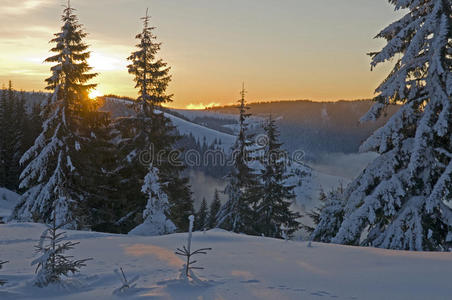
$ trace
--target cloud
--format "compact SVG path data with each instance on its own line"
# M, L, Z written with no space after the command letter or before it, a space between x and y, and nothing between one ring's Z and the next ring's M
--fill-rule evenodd
M112 56L97 52L92 52L88 62L96 71L103 71L122 70L126 70L127 63L126 59L120 59Z
M10 15L23 15L28 13L32 10L43 7L44 5L49 3L51 1L47 0L24 0L20 1L14 0L2 0L7 2L2 5L3 6L0 12L0 16L1 14Z
M25 76L43 76L48 75L48 73L44 73L36 70L26 69L18 69L10 71L11 74L19 74Z
M25 38L31 38L38 41L44 41L46 42L52 38L54 33L58 31L58 28L54 28L43 26L36 26L24 27L14 26L14 28L6 28L7 24L11 24L8 22L0 23L0 26L3 27L0 31L0 43L14 43L22 41Z

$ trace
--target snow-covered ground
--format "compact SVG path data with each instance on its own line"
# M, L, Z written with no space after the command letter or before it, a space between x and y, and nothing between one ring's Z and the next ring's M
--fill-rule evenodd
M198 257L199 265L206 268L197 272L198 276L205 281L202 285L190 285L177 279L183 262L174 252L177 247L181 247L186 241L187 234L175 234L157 237L143 237L72 231L68 231L69 238L80 243L72 253L77 258L93 258L69 286L63 289L54 287L38 288L32 285L34 269L30 264L33 258L33 247L37 242L44 225L24 223L0 225L0 259L11 261L0 272L0 278L9 280L7 284L0 288L0 299L97 299L179 299L183 300L198 299L376 299L451 299L452 253L406 252L315 243L309 249L306 242L287 241L234 234L218 230L194 233L192 248L213 247L209 254ZM129 278L139 275L136 288L121 296L112 294L121 285L120 280L114 272L120 266Z

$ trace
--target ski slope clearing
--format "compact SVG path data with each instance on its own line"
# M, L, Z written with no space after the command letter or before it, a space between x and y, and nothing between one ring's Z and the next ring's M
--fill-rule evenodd
M0 187L0 221L5 217L9 216L14 208L14 206L18 203L20 196L21 195L16 194L16 193L4 188Z
M46 288L33 287L34 268L29 265L33 259L33 248L44 228L41 224L23 223L0 225L0 259L11 261L0 272L0 278L9 280L0 290L0 299L97 299L179 299L183 300L198 299L409 299L450 299L450 279L452 275L452 253L407 252L314 243L308 248L306 242L287 241L235 234L218 230L194 233L192 249L207 247L214 248L208 254L197 256L199 266L206 267L196 273L205 282L196 284L178 280L183 261L174 254L175 249L186 243L187 234L177 234L155 237L143 237L74 231L68 231L68 236L71 240L80 242L72 253L77 259L92 257L85 268L64 287L51 286ZM122 285L120 279L114 270L123 267L127 278L139 277L134 288L118 294L112 293Z
M221 139L221 147L225 152L229 152L235 141L236 137L232 135L215 130L183 119L168 113L164 113L166 117L170 119L181 135L188 135L192 134L194 138L202 142L205 140L208 145L212 144L215 140L220 141ZM113 117L125 117L133 115L135 113L131 107L132 102L129 100L113 98L107 98L102 109L104 111L110 112ZM201 111L192 111L195 112L203 112Z
M195 139L199 139L201 142L205 139L208 145L212 144L216 140L221 140L221 147L226 153L230 152L231 148L236 140L235 136L202 126L182 119L167 113L164 115L169 118L177 129L181 135L187 135L192 134Z

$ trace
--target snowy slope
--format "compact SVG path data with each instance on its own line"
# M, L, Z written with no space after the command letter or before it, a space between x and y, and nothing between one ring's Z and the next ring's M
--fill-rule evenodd
M70 238L80 243L72 254L77 258L93 258L77 277L78 283L73 280L71 286L64 288L51 287L42 289L32 286L34 268L30 266L33 256L33 249L44 227L37 224L24 223L0 225L1 247L0 258L11 261L0 272L0 278L9 280L7 284L0 288L0 299L63 299L67 300L92 299L100 300L121 299L174 299L179 300L212 299L272 299L284 300L289 299L399 299L422 300L450 299L450 279L452 275L452 255L447 253L408 252L315 243L310 249L305 242L286 241L234 234L217 230L194 234L192 249L203 247L213 247L210 253L199 257L199 265L207 268L197 272L198 276L209 281L203 286L188 285L177 279L183 261L173 253L186 242L186 234L178 234L156 237L141 237L70 231ZM111 294L121 283L114 270L121 266L128 278L140 275L136 288L122 297Z
M0 188L0 220L4 217L9 216L11 213L15 205L18 203L20 195L16 194L16 193L4 188Z
M183 115L187 118L192 121L196 118L203 117L212 117L220 119L231 119L238 120L238 115L236 114L230 114L226 113L218 112L214 110L200 110L180 109L171 109L171 110Z
M239 118L238 111L234 114L213 110L201 110L179 109L169 109L172 111L182 116L195 123L197 118L207 118L221 120L230 120L231 124L222 125L222 127L231 130L237 134L239 130L239 123L238 125ZM262 117L251 115L248 120L248 126L250 130L258 130L262 127L262 123L266 121L266 117ZM234 107L234 111L238 109ZM206 126L209 127L209 125Z
M210 146L216 139L222 142L222 147L225 151L229 151L235 141L235 137L229 134L220 132L197 124L183 119L165 112L165 116L169 118L176 127L180 134L185 135L191 134L201 142L205 139ZM132 102L130 100L113 98L107 97L105 103L101 109L101 110L110 112L113 118L128 116L135 114L131 106Z
M208 145L212 144L216 139L221 141L221 145L224 151L229 152L231 148L235 141L236 137L232 135L224 133L202 126L182 119L167 113L164 115L169 118L176 127L180 134L184 135L188 135L191 133L195 138L201 141L205 138Z

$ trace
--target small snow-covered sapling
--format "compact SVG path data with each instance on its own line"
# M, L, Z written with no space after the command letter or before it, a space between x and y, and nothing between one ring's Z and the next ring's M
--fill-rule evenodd
M10 261L0 261L0 269L2 269L3 264L5 264L9 262ZM0 279L0 285L5 285L3 284L7 283L7 281L2 279Z
M192 215L190 216L189 217L189 232L188 236L187 247L184 245L181 250L179 247L175 253L175 254L186 257L186 263L183 270L184 274L183 275L187 278L192 276L190 274L192 270L197 269L205 269L202 267L196 267L192 266L198 261L191 261L191 257L198 254L207 254L207 251L212 250L212 248L202 248L191 252L191 245L193 226L194 220L194 216Z
M36 247L36 253L42 254L38 258L32 261L31 265L37 265L35 272L37 273L35 280L35 286L44 287L51 283L55 283L60 281L62 275L67 277L70 273L74 274L79 271L81 267L86 266L85 262L92 259L72 260L72 256L64 255L63 253L74 248L79 242L64 241L66 238L65 232L56 233L65 225L63 224L56 225L55 213L53 211L52 216L52 222L41 235L40 241ZM49 241L47 245L45 241Z

